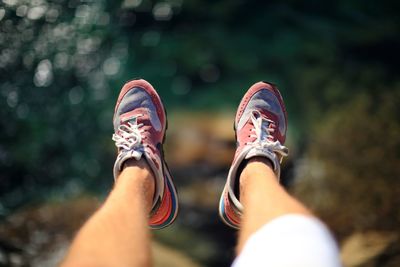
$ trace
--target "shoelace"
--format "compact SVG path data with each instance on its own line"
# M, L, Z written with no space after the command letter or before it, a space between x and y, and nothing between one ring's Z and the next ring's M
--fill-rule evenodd
M118 129L117 133L113 134L112 139L113 140L115 141L115 145L119 148L130 151L133 150L138 150L142 145L141 143L143 130L141 128L143 125L143 123L137 123L137 118L144 115L140 114L139 114L129 119L133 121L133 123L129 122L122 124L118 127Z
M271 119L263 118L259 112L255 112L251 114L251 118L254 128L251 129L254 133L249 136L252 137L256 137L255 141L251 142L247 142L246 145L251 145L258 148L264 149L268 149L276 153L280 156L280 159L288 155L288 149L284 146L277 140L273 141L274 137L272 135L275 131L275 127L270 127L270 125L276 125Z

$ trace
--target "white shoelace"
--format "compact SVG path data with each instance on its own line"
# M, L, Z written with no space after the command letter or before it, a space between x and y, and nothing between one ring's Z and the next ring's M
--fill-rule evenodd
M277 140L273 141L274 137L271 135L275 132L275 128L268 127L271 123L274 124L273 121L262 117L259 112L255 112L251 114L251 118L254 128L250 129L254 133L249 136L254 138L255 136L256 140L252 142L247 142L246 145L250 145L262 149L267 149L276 153L280 155L280 159L281 158L288 155L288 149L284 146Z
M143 125L143 123L137 123L137 118L144 115L140 114L139 114L129 119L133 121L133 123L129 122L127 124L123 124L118 127L118 129L117 133L113 134L112 139L113 140L115 141L115 145L123 150L131 151L133 150L137 150L142 147L141 140L142 142L142 138L141 133L142 135L143 131L141 128Z

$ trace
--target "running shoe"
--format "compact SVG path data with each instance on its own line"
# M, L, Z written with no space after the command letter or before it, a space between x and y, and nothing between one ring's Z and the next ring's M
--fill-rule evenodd
M163 146L167 125L167 121L165 109L159 96L151 84L142 79L137 79L129 82L124 85L119 95L115 108L113 123L115 132L112 137L118 149L118 155L114 165L114 179L116 180L123 168L124 162L129 159L139 160L144 157L153 172L155 180L155 192L149 219L149 226L153 229L160 229L169 225L175 220L178 210L177 193L163 154Z
M243 211L243 207L240 202L238 189L240 173L248 160L253 157L264 157L270 160L278 180L280 176L280 165L282 158L288 154L288 149L283 145L286 139L287 119L286 111L283 100L279 91L273 84L265 82L258 82L251 86L242 99L237 111L234 126L236 137L237 147L233 162L229 171L226 183L220 199L219 208L219 213L222 220L228 225L234 228L239 229L241 218Z

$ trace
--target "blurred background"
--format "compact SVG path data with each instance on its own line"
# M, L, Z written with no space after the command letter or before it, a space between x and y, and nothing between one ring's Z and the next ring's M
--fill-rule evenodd
M307 203L331 228L340 245L344 266L381 267L400 267L400 78L398 74L400 63L400 2L387 0L284 1L114 0L0 0L0 266L54 266L62 258L75 232L105 198L113 185L112 168L115 157L115 148L111 138L113 132L111 119L116 98L123 83L135 77L142 77L150 81L159 92L168 110L169 130L167 134L166 153L180 195L181 211L176 223L171 227L155 232L154 255L157 266L229 266L233 258L236 233L221 223L217 214L217 204L235 149L234 135L232 127L236 108L244 92L256 81L265 80L278 84L286 103L289 117L288 146L292 154L284 161L282 178L289 191Z

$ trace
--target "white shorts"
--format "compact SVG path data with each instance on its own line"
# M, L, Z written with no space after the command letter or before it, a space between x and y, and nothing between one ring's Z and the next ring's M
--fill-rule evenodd
M329 267L339 267L341 266L338 248L328 229L318 220L315 218L292 214L294 215L285 215L277 218L266 224L251 236L246 243L242 251L235 260L232 267Z

